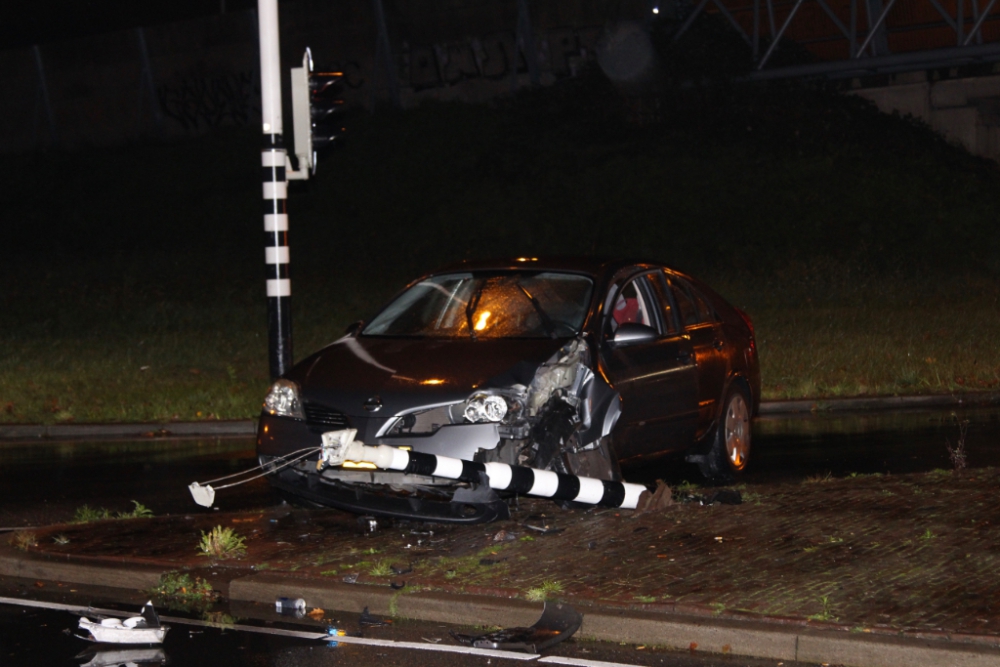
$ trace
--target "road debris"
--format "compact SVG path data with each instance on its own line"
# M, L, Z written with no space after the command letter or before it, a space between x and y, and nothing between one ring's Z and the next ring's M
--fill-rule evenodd
M651 492L647 490L640 494L638 502L636 507L637 513L641 513L660 510L664 509L674 503L671 490L663 480L657 480L655 491Z
M131 617L122 620L114 617L91 620L84 615L78 620L78 627L89 634L85 635L75 635L81 638L100 643L111 644L161 644L170 627L161 625L160 620L149 600L143 607L139 616Z
M529 653L537 653L553 646L572 636L581 626L583 617L567 604L546 602L541 616L532 627L519 627L504 629L478 635L450 632L453 638L462 643L476 648L521 651Z
M380 627L390 625L392 620L382 619L372 615L369 611L369 608L366 606L359 618L358 622L360 627Z
M285 615L294 615L301 618L306 612L306 601L301 598L278 597L275 602L275 611L280 614Z

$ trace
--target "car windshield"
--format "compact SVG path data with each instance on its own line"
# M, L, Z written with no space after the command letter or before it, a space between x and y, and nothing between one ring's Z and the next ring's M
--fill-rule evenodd
M414 285L401 294L364 328L362 335L435 337L500 338L568 337L577 334L585 319L594 283L588 277L570 273L507 271L445 274L429 278Z

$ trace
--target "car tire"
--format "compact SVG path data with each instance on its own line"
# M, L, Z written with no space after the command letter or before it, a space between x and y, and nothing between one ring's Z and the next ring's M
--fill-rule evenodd
M698 464L702 474L710 482L716 484L728 484L733 482L737 474L744 470L750 455L751 441L751 430L749 402L743 389L734 384L727 393L723 410L714 431L711 435L709 449L703 457L699 457Z

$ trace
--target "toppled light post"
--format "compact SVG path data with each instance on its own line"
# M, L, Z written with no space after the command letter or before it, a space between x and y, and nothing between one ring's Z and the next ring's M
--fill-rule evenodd
M385 445L369 446L355 440L356 428L323 433L321 455L316 467L343 465L344 461L367 462L380 468L475 483L485 481L491 489L547 498L615 508L635 509L646 487L638 484L602 480L495 462L484 463L411 451Z

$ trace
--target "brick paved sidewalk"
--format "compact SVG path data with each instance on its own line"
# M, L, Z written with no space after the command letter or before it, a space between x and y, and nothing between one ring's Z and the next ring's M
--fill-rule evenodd
M938 633L1000 637L1000 470L984 469L957 474L945 472L891 476L869 476L741 487L745 502L739 506L680 503L646 514L623 510L564 510L545 500L522 501L512 520L481 526L455 526L388 523L373 536L360 536L356 517L336 511L287 510L245 514L212 513L49 527L39 532L32 551L78 560L152 563L171 569L206 567L208 559L195 555L201 532L221 523L248 537L248 556L210 568L230 578L261 570L379 586L407 583L399 594L427 589L525 598L542 594L601 605L842 626L853 631ZM563 529L545 534L530 527Z

